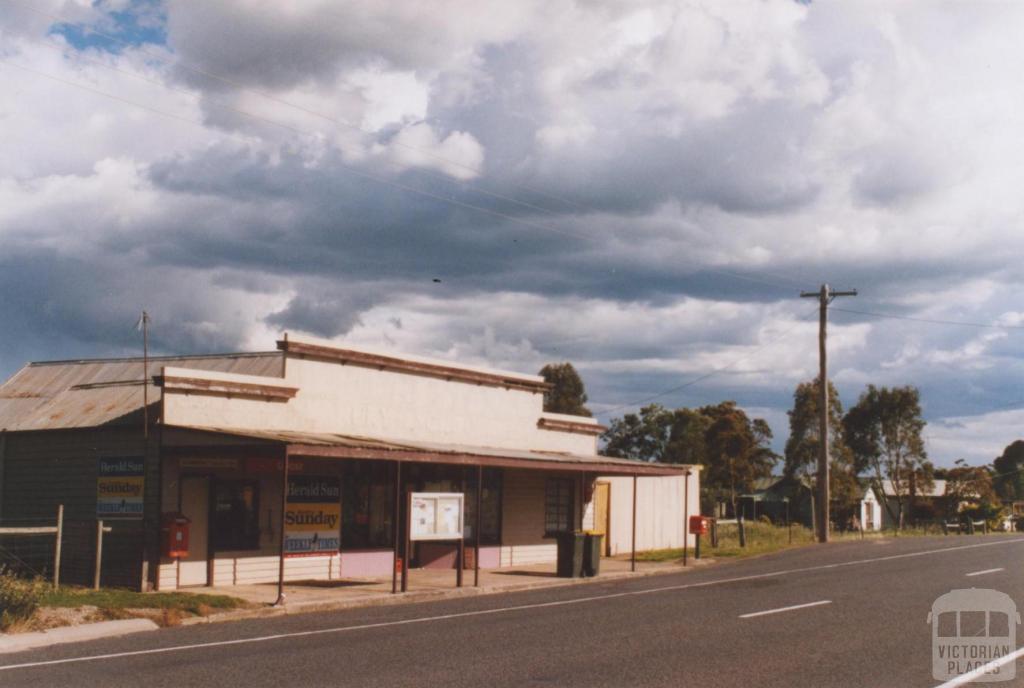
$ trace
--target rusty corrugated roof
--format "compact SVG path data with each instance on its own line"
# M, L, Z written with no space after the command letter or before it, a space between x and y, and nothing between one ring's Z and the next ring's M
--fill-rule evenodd
M133 358L78 360L29 363L0 387L0 430L13 431L78 428L126 422L129 416L140 413L143 405L143 359ZM163 366L169 366L279 378L282 371L282 352L259 352L213 355L170 357L150 357L149 362L150 375L158 373ZM159 399L161 391L150 383L149 398L151 404Z

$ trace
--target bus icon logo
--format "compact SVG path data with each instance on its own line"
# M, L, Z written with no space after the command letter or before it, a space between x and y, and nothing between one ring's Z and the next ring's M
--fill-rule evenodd
M970 588L950 591L936 599L927 620L931 625L933 657L933 679L945 681L970 674L973 682L995 682L1015 679L1015 661L1003 659L1016 651L1016 626L1022 622L1015 603L1007 594L995 590Z

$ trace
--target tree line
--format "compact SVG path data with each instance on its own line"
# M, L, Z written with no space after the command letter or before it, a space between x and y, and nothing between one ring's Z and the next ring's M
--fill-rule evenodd
M997 519L1003 501L1024 500L1024 441L1015 441L989 466L969 466L961 459L950 469L936 468L928 458L923 433L926 423L922 416L919 390L913 386L879 387L868 385L851 408L845 411L834 384L828 382L831 513L838 524L857 515L866 485L871 485L893 523L902 528L906 522L959 516L965 505L975 518ZM782 456L771 449L772 429L764 418L752 418L732 400L700 407L671 409L655 403L610 420L599 451L604 455L645 461L702 465L702 497L707 505L725 501L733 514L738 513L738 499L778 471L793 484L813 485L820 443L818 411L821 383L816 379L798 384L788 413L789 435ZM552 386L545 398L545 410L590 416L584 384L570 362L545 366L540 373ZM946 480L944 499L923 501L917 497L930 494L936 479Z

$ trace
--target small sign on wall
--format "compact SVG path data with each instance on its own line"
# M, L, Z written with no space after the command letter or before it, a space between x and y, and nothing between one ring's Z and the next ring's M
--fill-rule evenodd
M464 508L464 493L414 493L410 493L410 540L459 540L463 538Z
M142 518L144 509L144 460L140 457L120 457L98 459L97 488L97 517L102 519L117 518Z
M341 511L339 478L330 476L290 476L288 480L288 491L285 518L285 531L284 552L286 556L304 556L337 553L340 548L340 529Z

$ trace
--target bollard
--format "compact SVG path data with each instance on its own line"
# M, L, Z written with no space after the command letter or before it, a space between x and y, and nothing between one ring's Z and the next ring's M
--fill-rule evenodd
M742 517L737 519L738 530L739 540L740 547L745 548L746 544L745 532L744 521Z
M696 536L695 551L695 560L700 560L700 550L701 536L699 532Z

